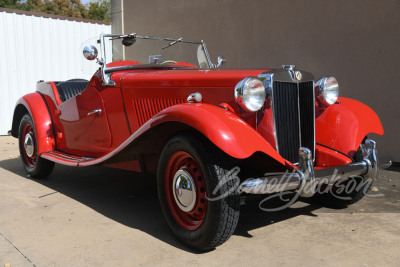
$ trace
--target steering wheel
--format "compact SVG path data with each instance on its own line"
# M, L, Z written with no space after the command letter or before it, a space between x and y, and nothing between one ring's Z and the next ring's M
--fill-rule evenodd
M177 61L171 60L167 60L163 62L160 64L162 65L174 63L177 63Z

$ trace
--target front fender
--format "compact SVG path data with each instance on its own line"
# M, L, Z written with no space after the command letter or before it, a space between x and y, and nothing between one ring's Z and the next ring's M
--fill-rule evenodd
M250 157L257 151L262 152L268 155L276 161L283 165L291 165L257 132L235 114L224 109L213 105L200 103L196 104L190 103L171 106L160 112L148 121L119 146L111 152L100 158L84 162L80 162L78 166L88 166L103 163L120 153L146 133L157 126L162 124L167 126L169 122L177 122L195 129L203 135L224 152L234 158L243 159ZM174 127L172 123L170 127Z
M351 99L342 97L338 99L339 104L335 104L329 107L318 116L316 120L316 143L329 147L353 157L363 139L367 134L372 133L383 135L384 131L380 119L374 111L366 105L358 101Z
M55 149L55 144L53 128L51 118L48 109L44 100L40 94L36 92L25 95L17 101L13 119L12 133L14 137L18 137L19 125L21 119L27 111L30 115L34 124L38 150L38 155L46 151L51 151Z
M276 150L254 129L245 122L239 117L233 113L219 107L212 105L199 103L197 104L184 104L172 106L159 113L149 121L148 127L153 127L159 124L171 121L177 121L188 125L200 132L219 148L227 154L234 158L243 159L249 157L258 151L262 152L270 156L282 164L286 162Z

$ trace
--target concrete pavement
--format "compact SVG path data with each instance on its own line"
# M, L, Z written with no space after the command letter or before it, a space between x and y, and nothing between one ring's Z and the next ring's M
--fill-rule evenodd
M299 266L400 266L400 172L389 170L381 172L381 178L374 186L379 190L370 193L376 197L367 197L358 203L345 209L336 210L325 208L310 202L300 201L290 208L279 212L269 213L259 210L257 204L242 206L240 221L235 233L225 244L208 253L198 253L183 246L174 238L163 219L158 202L155 182L152 178L124 171L101 167L75 168L57 165L49 179L35 180L27 177L22 167L16 139L2 136L0 140L0 266L7 264L11 266L128 266L141 265L184 266L191 265L214 266L237 265L274 266L278 265Z

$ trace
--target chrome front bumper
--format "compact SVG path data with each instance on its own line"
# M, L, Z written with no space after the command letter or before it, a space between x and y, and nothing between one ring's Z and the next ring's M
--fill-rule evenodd
M298 191L302 197L310 197L314 195L318 185L325 184L332 184L340 180L346 180L353 176L360 176L366 181L376 181L380 168L386 168L390 166L391 162L384 165L378 166L375 140L366 139L364 147L364 157L362 161L358 162L354 162L347 165L338 166L319 170L314 170L311 151L303 147L299 149L299 169L293 173L275 174L267 175L261 178L251 178L246 180L240 184L240 190L245 193L252 194L268 194L292 190Z

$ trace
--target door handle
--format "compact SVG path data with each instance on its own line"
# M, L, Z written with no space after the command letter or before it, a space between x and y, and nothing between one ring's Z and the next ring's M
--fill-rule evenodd
M99 115L102 113L102 109L98 109L91 111L88 113L87 112L87 116L89 116L96 113Z

